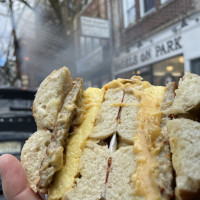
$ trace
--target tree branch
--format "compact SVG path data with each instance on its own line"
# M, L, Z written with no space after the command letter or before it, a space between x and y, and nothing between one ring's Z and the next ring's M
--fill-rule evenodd
M24 4L32 10L34 11L34 8L31 6L30 5L26 0L17 0L20 2Z
M54 10L60 22L61 25L62 23L62 19L61 6L59 2L60 1L49 0L49 2L51 6Z

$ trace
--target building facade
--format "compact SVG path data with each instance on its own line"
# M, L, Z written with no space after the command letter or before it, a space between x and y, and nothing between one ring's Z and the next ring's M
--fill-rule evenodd
M107 12L107 0L93 0L89 2L82 8L81 12L77 15L75 23L75 36L76 58L77 61L76 64L77 75L84 79L84 87L86 88L91 86L96 87L100 87L111 79L111 67L110 69L112 58L110 50L110 42L109 44L110 39Z
M170 81L176 81L183 75L184 71L191 71L195 73L200 73L200 52L197 51L197 47L200 43L200 39L198 35L200 34L200 15L199 2L195 0L120 0L118 1L112 1L113 7L113 30L115 42L115 55L113 59L113 74L115 78L120 77L125 78L129 78L133 75L141 75L144 79L156 85L164 85Z
M36 12L27 9L22 12L18 25L19 29L18 37L22 38L21 43L23 60L22 67L22 72L23 86L27 88L36 88L46 76L53 70L65 65L69 67L73 77L82 77L86 88L90 86L96 87L100 87L113 78L129 78L133 75L141 75L144 79L156 85L164 85L169 81L177 80L183 75L184 71L190 71L200 74L200 54L198 50L200 43L199 35L200 33L200 1L196 0L84 0L80 1L76 0L58 1L60 10L55 12L54 7L49 0L38 1Z

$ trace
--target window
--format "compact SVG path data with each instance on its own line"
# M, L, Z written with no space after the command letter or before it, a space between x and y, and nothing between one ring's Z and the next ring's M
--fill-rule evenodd
M184 70L184 59L183 55L179 56L178 56L161 61L157 63L153 64L153 84L156 85L161 85L165 86L168 82L171 82L176 81L178 84L179 79L182 77Z
M153 7L154 9L154 0L144 0L144 9L145 13L152 9Z
M191 61L191 69L193 73L200 75L200 58L196 59L195 59Z
M80 38L80 57L82 58L86 56L92 52L93 50L97 49L100 45L100 40L98 38L94 38L82 36Z
M135 4L135 0L123 0L123 4L124 16L124 27L126 28L131 24L135 23L136 19L136 13Z
M86 55L90 54L92 51L92 38L90 37L86 37L86 44L85 49L86 47L85 52L86 50Z
M136 69L129 71L125 72L115 76L116 80L118 78L130 79L133 75L140 76L142 77L144 81L148 81L152 83L152 66L150 65L151 66L147 66Z
M100 40L98 38L94 38L93 41L93 47L94 51L96 49L100 46Z
M152 11L155 6L155 4L154 0L140 0L140 16L142 17L149 13L151 11Z
M161 0L161 4L163 4L167 2L168 1L170 0Z

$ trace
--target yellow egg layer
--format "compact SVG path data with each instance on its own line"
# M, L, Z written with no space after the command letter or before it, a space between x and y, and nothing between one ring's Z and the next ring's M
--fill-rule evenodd
M80 126L76 128L74 132L66 145L66 153L65 158L66 162L62 169L56 174L53 183L48 192L48 199L51 200L55 200L62 199L63 196L67 190L71 188L74 184L75 182L75 178L79 175L80 169L79 167L80 163L80 157L81 157L87 141L88 141L88 137L91 133L93 129L96 115L97 115L100 106L103 100L104 95L104 91L103 89L93 88L88 88L84 93L84 117L83 121Z

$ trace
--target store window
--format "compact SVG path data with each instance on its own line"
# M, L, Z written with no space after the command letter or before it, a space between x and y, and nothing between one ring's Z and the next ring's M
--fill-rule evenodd
M94 38L93 41L93 48L94 50L98 48L100 45L100 39L96 38Z
M139 68L126 72L123 73L116 76L114 77L117 78L122 78L129 79L133 76L135 75L136 76L140 76L142 77L144 81L148 81L148 82L152 83L153 79L152 81L152 66L150 65L151 66L147 66Z
M86 37L86 50L87 54L91 53L92 51L92 38L88 37Z
M143 79L143 81L147 81L151 83L152 83L152 65L147 66L143 67L142 67L135 70L134 69L133 75L141 76Z
M184 70L184 58L181 54L181 56L174 57L160 62L155 64L153 64L153 84L156 85L161 85L165 86L167 83L175 81L178 82L181 77L183 76Z
M96 38L86 37L81 36L80 39L80 55L82 59L83 57L88 55L89 54L94 50L97 49L100 45L100 39Z
M200 75L200 58L196 59L195 59L191 61L191 69L193 73Z
M155 6L155 2L154 1L156 0L140 0L140 16L142 17L149 13L153 10Z
M136 11L135 4L135 0L123 0L124 17L124 27L126 28L131 24L135 23L136 19Z

